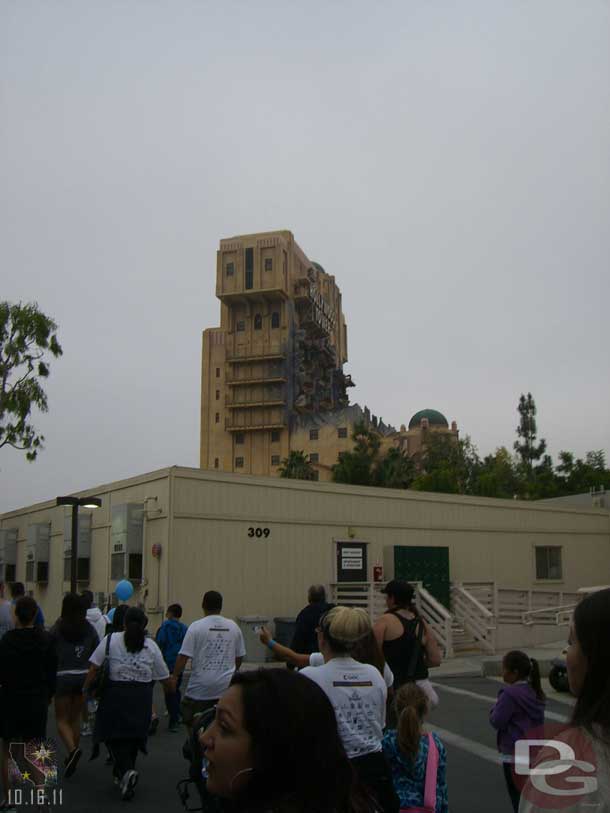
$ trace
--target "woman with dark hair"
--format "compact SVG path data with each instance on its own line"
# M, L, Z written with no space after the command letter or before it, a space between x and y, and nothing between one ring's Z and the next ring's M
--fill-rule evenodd
M26 743L33 740L45 740L46 734L48 707L55 691L57 664L57 657L49 634L35 624L38 608L36 601L28 596L21 596L16 600L14 608L15 628L6 632L0 641L0 729L4 744L2 767L4 790L8 797L8 752L10 743Z
M584 774L578 765L567 769L561 776L563 788L568 782L578 795L571 794L570 805L561 808L568 813L608 813L610 809L610 589L603 589L590 594L576 606L571 625L566 659L570 691L577 698L570 725L560 734L553 737L568 744L573 752L575 761L588 762L595 767L593 772L588 771ZM549 811L549 795L541 790L541 782L532 783L530 777L522 792L519 813L536 813ZM537 767L557 758L557 749L543 749L536 762Z
M60 618L50 630L58 658L55 704L56 721L59 734L68 752L65 762L65 777L69 778L75 771L82 753L79 746L81 733L80 722L84 700L82 691L88 668L89 659L99 642L96 630L86 619L86 607L80 596L69 592L64 596Z
M199 737L205 753L209 793L231 801L235 811L265 811L269 813L372 813L377 809L358 783L339 737L333 708L324 692L310 680L284 669L261 669L257 671L235 673L230 687L219 700L214 721Z
M166 688L171 686L169 673L157 644L146 633L147 618L142 610L131 606L124 615L124 632L112 633L101 642L90 658L90 666L83 691L87 692L107 657L109 662L109 681L99 701L94 733L95 757L101 742L105 742L113 758L113 770L115 781L119 785L123 799L132 799L139 776L135 768L138 751L146 752L146 742L151 718L153 683L158 679Z
M387 689L385 682L378 668L355 660L352 654L356 648L371 632L371 623L365 609L350 607L336 607L321 617L318 633L318 644L325 661L323 666L305 668L300 673L318 684L326 693L334 708L340 736L347 754L362 783L376 799L384 813L398 813L398 798L394 790L390 771L382 751L382 739L386 711Z
M439 699L429 679L428 667L440 666L442 658L438 643L430 626L419 614L414 602L415 591L412 585L402 580L391 580L382 591L386 596L387 611L374 624L375 637L394 676L394 690L408 682L415 682L428 696L431 710L438 705ZM389 709L388 727L395 727L395 719L393 705Z

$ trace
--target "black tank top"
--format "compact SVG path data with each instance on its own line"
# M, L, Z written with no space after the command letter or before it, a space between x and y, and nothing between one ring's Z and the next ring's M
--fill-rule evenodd
M418 639L419 627L422 622L420 618L406 619L397 612L389 609L388 613L399 619L403 627L403 634L394 640L384 641L382 647L384 657L394 676L394 688L396 689L407 682L428 678L428 669L425 662L425 649ZM415 669L409 676L409 669L415 647L418 651L415 662Z

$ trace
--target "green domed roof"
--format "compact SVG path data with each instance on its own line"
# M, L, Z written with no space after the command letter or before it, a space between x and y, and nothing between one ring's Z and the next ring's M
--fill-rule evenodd
M431 426L433 425L448 428L448 422L444 415L436 410L432 409L424 409L414 414L409 423L409 429L419 427L422 419L426 418Z
M325 270L324 269L319 263L312 261L312 267L313 265L316 269L324 274L326 274Z

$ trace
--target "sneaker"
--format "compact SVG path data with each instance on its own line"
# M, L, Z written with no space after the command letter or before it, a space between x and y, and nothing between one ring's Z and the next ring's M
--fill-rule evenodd
M92 732L92 731L91 727L89 723L85 723L81 725L81 736L91 736Z
M180 729L179 725L176 721L175 723L171 723L168 728L169 733L178 733Z
M151 722L148 733L149 736L152 736L156 734L159 724L159 719L160 718L156 717L151 720Z
M77 747L69 754L65 761L65 768L64 777L69 778L73 775L75 771L79 761L82 755L81 749Z
M125 773L120 781L120 787L121 795L123 800L129 800L133 798L138 780L138 774L136 770L132 769L125 772Z

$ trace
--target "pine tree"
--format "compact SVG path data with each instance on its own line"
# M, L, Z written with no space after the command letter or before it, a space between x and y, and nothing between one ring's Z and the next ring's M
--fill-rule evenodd
M520 459L526 473L531 474L534 463L542 458L546 450L546 442L543 438L537 444L536 404L530 392L526 396L521 394L518 406L520 421L516 430L518 438L513 447Z

